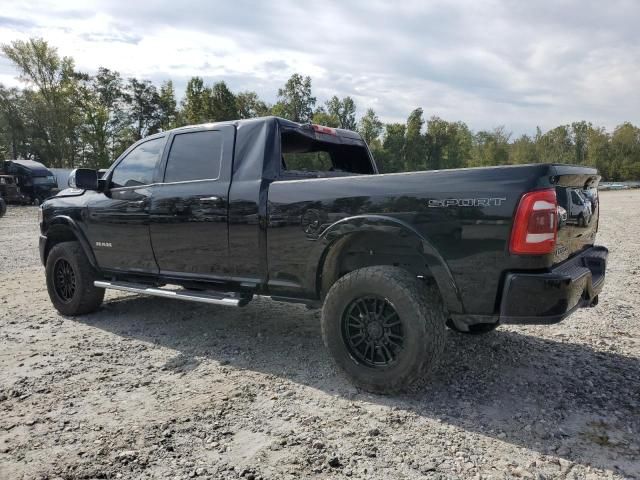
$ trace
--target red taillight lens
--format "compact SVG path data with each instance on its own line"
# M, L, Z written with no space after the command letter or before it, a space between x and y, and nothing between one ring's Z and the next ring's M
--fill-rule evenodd
M315 124L312 124L312 127L315 132L331 135L336 136L337 134L336 130L333 128L319 125Z
M539 255L548 254L554 251L557 234L557 202L555 189L551 188L527 193L521 197L515 216L510 241L510 250L511 254Z

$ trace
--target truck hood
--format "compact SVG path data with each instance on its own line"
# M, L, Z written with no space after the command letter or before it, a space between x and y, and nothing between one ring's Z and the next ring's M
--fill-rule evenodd
M72 188L67 188L62 190L56 194L56 197L73 197L80 196L84 194L85 190Z

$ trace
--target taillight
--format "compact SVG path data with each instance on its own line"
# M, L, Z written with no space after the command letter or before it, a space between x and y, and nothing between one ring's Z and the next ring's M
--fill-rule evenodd
M337 134L336 129L334 128L319 125L315 124L312 124L312 127L315 132L320 133L336 136Z
M539 255L548 254L554 251L557 234L557 202L555 189L552 188L525 193L520 200L515 216L510 241L510 250L511 254Z

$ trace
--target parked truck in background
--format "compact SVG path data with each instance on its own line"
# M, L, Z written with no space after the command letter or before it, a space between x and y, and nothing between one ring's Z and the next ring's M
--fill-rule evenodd
M92 170L78 169L70 176L71 187L44 203L41 212L40 250L52 303L63 315L82 315L98 310L107 288L163 297L240 307L258 295L322 308L321 322L323 339L339 366L359 387L385 393L403 388L430 370L442 356L446 325L459 333L486 333L502 323L555 323L582 307L595 305L604 283L607 249L594 245L599 208L578 222L570 208L559 218L558 192L596 190L600 177L595 169L578 166L544 164L389 174L380 174L364 140L354 132L269 117L186 127L150 136L130 146L103 176Z
M23 194L18 186L15 178L11 175L0 175L0 198L2 198L5 204L24 204L28 203L28 198Z
M0 172L14 177L17 185L30 204L31 203L39 205L45 200L58 193L58 186L55 177L52 172L41 163L31 160L5 160L2 164Z

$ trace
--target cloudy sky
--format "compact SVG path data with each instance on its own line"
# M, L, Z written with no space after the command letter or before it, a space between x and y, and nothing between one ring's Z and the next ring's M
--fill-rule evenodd
M371 106L384 121L403 121L413 108L421 106L427 116L437 115L448 120L464 120L474 131L503 124L515 134L534 132L536 124L546 129L581 118L609 128L627 120L640 125L640 2L635 0L439 1L331 1L241 0L69 1L13 0L0 8L0 43L39 35L58 48L61 55L73 56L80 71L93 72L100 66L156 81L172 78L180 95L189 77L199 74L209 83L224 79L233 90L256 90L266 101L275 102L277 89L295 71L312 77L314 93L322 102L333 94L353 96L360 113ZM16 73L5 57L0 59L0 83L17 86Z

